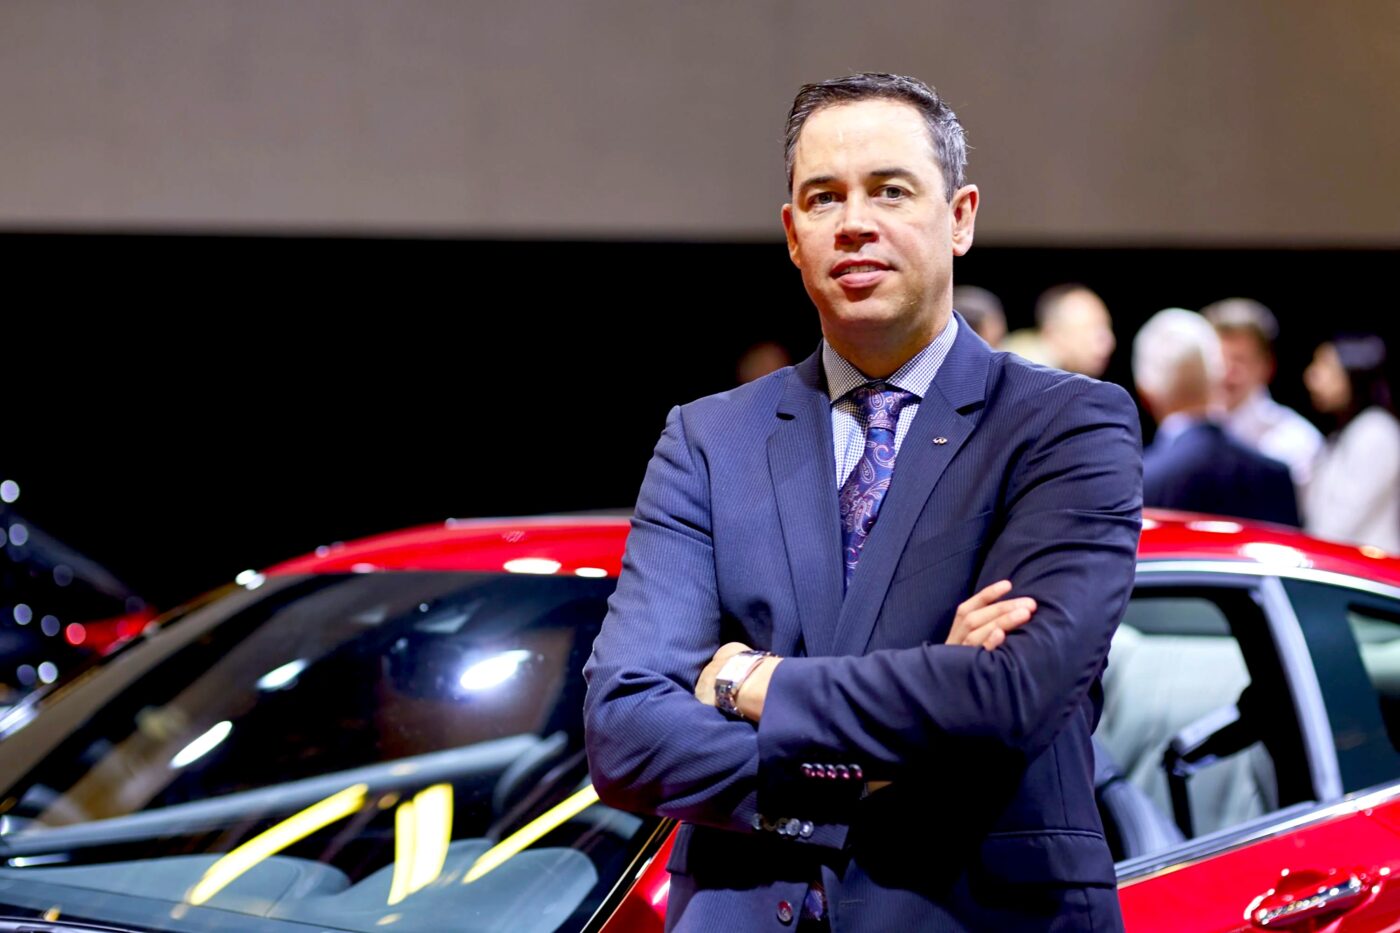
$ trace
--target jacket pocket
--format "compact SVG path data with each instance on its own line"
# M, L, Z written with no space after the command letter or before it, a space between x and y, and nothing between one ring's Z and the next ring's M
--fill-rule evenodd
M898 581L922 572L969 551L979 549L991 533L991 511L986 511L965 520L924 535L910 542L906 547L893 580ZM920 534L917 526L914 534Z
M1048 883L1114 886L1116 882L1114 863L1105 839L1100 833L1088 830L1063 829L994 833L985 838L979 849L980 872L992 883L1022 884L1027 883Z

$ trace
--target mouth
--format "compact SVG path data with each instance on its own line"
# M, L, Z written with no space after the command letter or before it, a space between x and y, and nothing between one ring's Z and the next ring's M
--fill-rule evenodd
M890 269L883 262L868 260L848 260L837 264L833 269L832 276L844 287L853 289L868 288L878 283Z

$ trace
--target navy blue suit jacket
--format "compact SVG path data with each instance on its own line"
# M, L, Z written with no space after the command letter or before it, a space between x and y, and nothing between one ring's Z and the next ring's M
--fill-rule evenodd
M1294 487L1287 466L1243 445L1214 423L1200 421L1169 440L1158 439L1144 451L1144 502L1147 506L1226 515L1295 526L1300 524Z
M1101 704L1099 677L1132 583L1141 510L1141 447L1135 406L1120 388L994 353L965 323L900 447L892 484L845 598L829 403L819 354L752 384L672 410L640 491L621 578L587 667L586 734L593 782L606 804L684 819L672 858L668 928L678 930L784 930L780 902L799 906L809 881L821 873L837 931L1119 929L1114 870L1093 798L1091 736ZM738 721L694 699L693 686L718 646L734 639L785 656L771 680L761 725ZM1036 616L996 650L944 645L957 605L977 589L1004 577L1039 601ZM862 797L859 779L814 777L813 763L893 784Z

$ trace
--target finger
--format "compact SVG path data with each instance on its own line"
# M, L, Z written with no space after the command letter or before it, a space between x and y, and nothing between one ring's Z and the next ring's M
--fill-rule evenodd
M1036 611L1036 603L1032 598L1023 597L1017 599L1000 602L987 607L969 612L962 621L966 631L970 631L1009 614L1025 613L1027 617Z
M994 636L993 633L1004 633L1015 629L1030 619L1030 613L1019 609L1002 615L975 628L971 629L958 644L973 646L982 645L995 637L999 645L1001 636Z
M985 643L995 631L999 631L1002 627L994 621L969 630L961 642L964 646L979 646Z
M982 627L969 634L962 644L971 647L981 647L987 650L993 650L1005 641L1007 630L1000 625L994 623Z
M1008 580L1003 580L992 583L960 604L958 608L959 612L969 611L989 605L999 599L1011 590L1013 584Z

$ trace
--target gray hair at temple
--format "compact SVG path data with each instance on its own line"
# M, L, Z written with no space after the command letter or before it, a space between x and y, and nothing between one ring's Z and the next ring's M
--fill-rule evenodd
M1213 389L1223 377L1224 363L1219 337L1210 323L1197 313L1182 308L1169 308L1156 313L1140 329L1133 341L1133 375L1140 392L1158 404L1180 405L1208 402Z
M951 202L958 189L963 186L967 159L965 134L954 113L932 87L915 78L885 73L862 73L805 85L798 91L787 119L785 137L785 165L788 190L792 189L796 145L805 122L815 112L826 107L868 100L888 100L910 104L921 114L928 128L936 156L944 177L946 198Z

